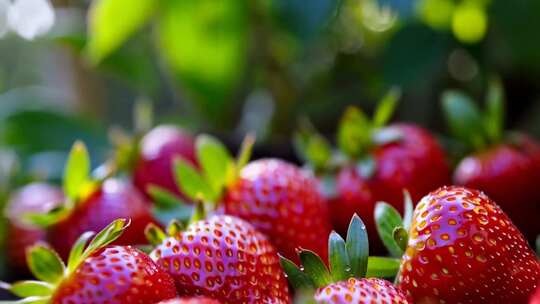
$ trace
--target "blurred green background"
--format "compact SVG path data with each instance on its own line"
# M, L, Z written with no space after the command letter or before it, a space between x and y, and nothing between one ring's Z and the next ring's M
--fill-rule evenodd
M75 139L81 139L88 145L95 165L105 159L109 153L111 128L120 128L131 132L141 125L140 113L152 107L154 124L165 122L181 125L195 132L208 132L218 135L234 148L248 130L256 130L259 144L255 154L279 156L295 161L290 139L299 117L308 116L322 133L331 134L346 105L357 104L369 112L378 100L391 86L402 87L403 95L396 119L416 122L443 135L445 131L439 101L442 90L458 87L482 101L488 77L497 74L506 88L507 103L506 126L540 136L540 0L240 0L54 0L54 26L36 39L26 40L15 28L0 39L0 201L13 187L30 179L59 180L66 153ZM47 13L37 8L32 12L40 16Z

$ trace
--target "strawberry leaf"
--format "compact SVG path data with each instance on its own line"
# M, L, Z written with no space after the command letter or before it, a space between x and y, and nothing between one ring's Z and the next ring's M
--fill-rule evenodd
M381 277L388 278L396 276L399 270L400 264L400 259L391 258L387 257L374 257L370 256L368 260L368 268L367 272L366 277Z
M340 122L338 129L338 145L341 151L353 159L359 157L370 143L371 123L365 114L359 109L355 107L349 107L345 112L343 117Z
M404 200L404 209L403 224L403 228L408 232L410 228L412 223L414 209L412 199L409 192L407 190L403 190Z
M365 274L367 269L369 250L369 246L367 233L365 225L357 214L354 214L348 227L346 242L346 247L349 258L351 269L351 273L353 277L362 278Z
M30 247L27 252L27 258L29 269L36 278L42 281L52 284L56 284L64 277L65 266L57 253L47 246L39 243Z
M197 157L205 177L215 193L219 193L223 190L228 178L232 173L234 169L234 160L224 145L216 139L208 135L199 135L196 140L196 147Z
M173 220L178 220L182 222L187 222L191 216L193 212L193 205L181 204L171 209L171 208L166 209L155 206L152 209L152 213L155 218L159 220L162 225L166 225Z
M393 231L393 238L396 244L397 244L403 253L406 249L408 241L408 233L403 227L399 226L400 227L396 227Z
M63 180L63 186L64 192L67 198L75 202L79 197L82 188L89 182L91 167L88 152L83 142L77 141L72 148L65 166Z
M71 209L65 205L61 205L58 207L53 209L46 213L28 213L23 215L24 220L30 223L39 227L45 228L50 226L55 223L56 223L69 214Z
M248 133L250 134L247 134L242 142L241 146L236 162L236 167L237 173L246 165L251 157L252 152L254 144L256 139L254 134Z
M383 243L393 257L400 257L403 253L403 252L399 245L395 241L393 233L395 228L403 225L402 223L402 219L399 213L395 208L388 204L384 202L380 202L376 204L375 211L375 221L378 233Z
M53 291L53 285L46 282L38 281L34 281L28 280L30 281L22 281L16 282L10 285L5 288L15 295L22 298L33 297L43 297L50 296Z
M484 145L484 129L482 116L479 109L471 98L459 91L448 91L443 94L442 101L446 119L450 129L450 131L455 138L463 142L474 149L481 149Z
M393 114L398 103L398 101L401 95L401 90L397 88L392 88L381 100L378 104L377 108L374 115L373 122L374 127L377 128L384 126L389 120Z
M283 269L287 276L288 281L289 281L295 290L304 289L311 289L315 287L315 284L308 275L300 270L293 262L279 254L280 263Z
M82 234L74 244L69 254L68 261L68 268L67 272L72 273L75 269L75 267L79 265L81 261L83 255L84 249L88 242L96 233L89 231Z
M115 241L119 237L120 237L124 230L130 225L131 221L122 218L113 221L96 235L92 240L88 246L84 251L81 258L81 262L83 260L97 250L106 246ZM73 265L74 269L77 267Z
M333 281L339 281L347 279L351 276L350 269L351 271L350 264L348 254L346 248L346 243L340 235L333 230L329 236L328 245L329 264Z
M189 220L190 225L191 224L204 219L206 216L206 212L205 207L203 202L199 199L200 200L197 200L193 209L192 214Z
M167 237L167 236L163 230L159 227L153 223L149 223L145 228L144 232L147 239L151 245L157 246L161 244Z
M177 158L174 162L174 170L176 182L184 194L194 201L202 197L203 200L212 201L216 198L216 196L207 180L200 174L197 171L194 167L181 158Z
M172 220L171 220L167 227L167 235L170 236L174 237L175 236L179 233L184 230L184 225L178 220L174 219Z
M486 98L486 110L484 119L485 129L488 137L491 142L498 142L501 138L503 132L504 122L504 94L500 80L497 78L493 78L490 82Z
M326 266L321 259L317 254L311 251L306 249L302 249L299 253L299 257L305 272L311 279L315 284L316 287L322 287L327 285L331 283L332 279L328 270Z
M391 127L386 127L378 129L372 132L371 139L373 143L379 146L380 146L392 143L399 142L403 137L403 135L400 129L395 127L389 126Z
M186 203L184 202L175 194L162 187L154 185L150 185L148 188L148 192L156 206L162 209L173 209L180 205L185 205Z
M303 160L303 161L308 163L317 171L321 171L326 168L331 158L332 153L330 144L326 138L319 134L307 119L304 119L301 124L298 132L295 132L294 137L294 147L297 153Z

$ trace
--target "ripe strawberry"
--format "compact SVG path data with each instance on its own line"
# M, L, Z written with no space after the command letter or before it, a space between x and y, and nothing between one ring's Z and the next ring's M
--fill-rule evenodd
M16 191L10 198L7 204L6 211L6 216L8 220L7 233L10 237L6 238L7 257L10 262L9 266L15 273L25 273L28 271L26 257L26 248L39 241L44 241L46 237L46 232L42 229L24 220L25 213L38 213L45 214L53 209L64 201L64 197L62 191L55 186L43 183L31 183Z
M368 263L381 267L385 263L392 262L387 258L374 258L378 261L371 260L368 262L368 241L365 226L356 214L352 218L347 235L347 242L342 239L336 232L332 232L328 241L328 251L330 258L329 262L331 273L326 267L323 261L314 253L308 250L300 250L299 255L303 268L302 270L285 258L281 258L282 265L285 270L292 285L296 288L302 290L317 288L313 298L317 304L345 304L349 303L366 304L376 303L387 304L408 304L409 302L404 293L390 282L382 279L374 278L362 278L368 270ZM377 274L372 270L370 276Z
M267 235L278 251L289 257L295 257L295 249L299 247L309 248L324 256L326 254L324 238L330 232L328 212L314 178L294 165L278 159L265 159L254 161L246 165L253 142L249 136L244 144L237 162L235 163L225 147L213 138L204 135L197 138L197 154L202 170L201 175L190 165L179 160L176 165L177 178L183 191L193 199L201 198L208 203L207 209L219 209L227 214L239 217L249 222L258 230Z
M491 200L481 192L460 187L454 186L441 188L424 197L415 208L407 246L402 262L398 279L400 287L418 303L521 303L525 303L540 279L540 263L522 235L513 224L505 213Z
M133 170L133 181L137 188L142 192L149 196L148 187L152 185L158 186L182 197L184 197L180 192L176 184L172 170L174 158L180 157L192 164L196 164L194 140L191 135L176 126L168 125L162 125L156 127L149 132L141 139L140 143L138 159Z
M158 304L218 304L222 303L218 301L217 300L205 297L193 297L189 298L179 298L163 301Z
M155 226L146 230L150 235L159 236L152 241L157 246L150 255L152 259L173 277L178 291L181 296L207 296L226 303L290 303L287 283L280 267L277 253L267 238L246 222L238 218L221 215L217 215L205 220L199 220L189 225L185 231L178 232L177 229L169 229L171 236L167 236Z
M540 304L540 284L538 284L538 285L535 292L532 295L529 301L529 304Z
M116 303L120 304L129 303L153 304L160 301L176 297L177 293L172 278L162 270L144 253L130 246L114 246L108 245L118 237L126 226L124 220L120 219L113 222L92 239L89 245L84 249L87 242L95 234L91 232L82 234L71 251L69 262L66 267L55 252L40 244L31 247L28 253L30 268L36 277L45 281L27 281L17 282L12 285L3 284L4 287L12 291L15 295L26 298L24 303Z
M443 103L447 115L449 128L453 136L464 145L464 158L458 163L454 175L454 183L483 191L499 204L503 210L531 243L540 231L540 223L529 215L540 213L540 189L535 181L540 179L540 143L523 134L505 133L503 129L504 111L503 91L501 85L495 80L489 87L486 100L486 111L479 110L471 99L459 92L452 91L446 92L443 96Z

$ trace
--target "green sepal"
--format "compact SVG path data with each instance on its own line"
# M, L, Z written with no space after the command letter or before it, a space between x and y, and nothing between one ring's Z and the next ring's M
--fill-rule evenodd
M185 226L179 220L175 219L171 220L167 227L167 232L166 230L167 235L173 237L175 236L185 229Z
M171 220L178 220L184 223L188 222L193 212L193 206L186 204L180 204L172 208L165 209L155 206L151 209L152 214L161 224L165 226L171 222Z
M388 278L395 277L399 270L401 260L399 259L387 257L378 257L370 256L368 260L368 269L365 277L379 277Z
M487 136L491 143L495 143L500 141L503 133L504 123L504 94L500 79L494 77L490 81L486 98L486 109L484 115L484 125Z
M302 289L310 289L315 288L315 284L307 274L300 270L298 266L288 259L284 257L280 254L278 254L280 261L280 263L286 275L288 280L295 290Z
M352 218L348 228L346 242L346 247L350 263L351 273L352 277L363 278L366 272L368 263L369 245L367 233L365 225L357 214L355 213Z
M174 171L176 182L184 194L194 201L198 199L202 196L204 200L212 201L216 198L215 194L207 180L190 164L181 158L176 158L174 161Z
M147 190L154 203L156 207L163 209L175 209L178 205L182 205L187 204L175 194L164 188L152 184L148 186Z
M373 127L378 128L384 126L390 119L395 111L396 107L401 96L401 90L398 88L392 88L381 100L378 104L374 115L373 122Z
M208 135L199 135L196 139L196 148L197 158L202 169L202 171L207 182L211 187L214 193L218 195L224 188L228 180L235 170L233 158L225 146L217 139Z
M332 282L332 278L327 267L318 255L312 251L305 249L301 249L299 253L299 257L305 273L308 275L315 284L316 287L322 287L327 285Z
M296 153L302 158L304 162L309 163L314 168L316 172L320 172L327 168L332 156L332 149L330 144L327 139L317 132L317 131L307 118L301 121L299 129L294 135L293 142Z
M366 179L370 179L375 173L377 169L375 159L370 155L366 155L366 156L359 160L356 164L356 171L358 175Z
M206 211L205 206L202 200L203 199L198 199L195 203L191 217L189 221L189 224L191 224L204 219L206 218Z
M351 277L351 269L345 241L339 234L334 231L332 231L329 236L328 245L328 251L330 271L333 281L337 282Z
M65 271L65 266L61 259L56 252L44 244L38 243L28 248L27 255L28 266L33 275L39 280L55 285L63 278Z
M255 144L256 138L254 134L250 133L248 133L244 138L241 145L240 150L237 156L236 163L236 173L238 174L243 167L248 163L251 157L254 144Z
M73 146L70 152L64 169L63 184L63 189L67 198L73 201L77 201L81 193L81 189L90 181L90 174L91 170L90 159L86 146L80 141L76 141Z
M408 240L408 233L403 227L399 226L394 229L392 235L393 233L393 238L395 242L401 250L403 252L405 252L407 246Z
M133 119L134 129L137 134L144 134L151 130L155 120L154 115L154 104L152 100L148 97L143 96L139 96L135 101L132 115Z
M83 257L84 250L90 239L95 236L94 232L89 231L82 234L77 240L72 247L70 251L68 259L67 272L72 273L81 260L82 255Z
M371 140L374 145L381 146L392 143L396 143L402 140L403 136L402 130L395 127L390 126L388 127L380 128L373 131L371 135Z
M50 296L33 296L14 301L0 301L0 304L50 304Z
M412 223L414 210L412 199L409 192L407 190L403 190L404 202L404 214L402 222L403 226L403 228L408 232L410 228Z
M451 90L443 93L442 100L445 116L453 137L463 142L474 149L481 149L485 144L484 135L484 123L482 115L479 109L471 98L461 92Z
M77 264L73 266L73 269L76 269L79 263L96 251L108 245L118 239L126 228L130 226L131 220L122 218L116 219L98 233L97 233L84 251L79 260Z
M70 204L63 204L53 209L46 213L28 213L23 215L23 219L31 224L42 228L46 228L58 222L65 217L71 213L71 209L68 205Z
M9 284L1 282L0 285L1 288L9 291L16 296L23 298L32 297L46 297L51 295L53 291L54 286L46 282L29 280L27 281L19 281L12 284Z
M152 223L148 223L144 231L146 238L150 244L156 246L161 244L167 237L165 233L161 228L156 225Z
M370 144L371 140L371 123L367 117L359 108L353 107L346 108L346 110L339 124L338 131L338 137L337 139L340 150L351 158L355 159L361 155Z
M374 217L377 231L383 243L393 257L401 257L403 253L399 245L395 242L393 234L395 227L403 226L402 219L398 211L392 206L387 203L383 202L378 202L375 207Z

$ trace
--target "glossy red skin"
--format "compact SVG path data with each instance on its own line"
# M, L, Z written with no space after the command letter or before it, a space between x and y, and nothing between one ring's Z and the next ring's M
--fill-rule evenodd
M189 298L179 298L160 302L159 304L221 304L221 302L217 301L217 300L206 297L191 297Z
M372 151L376 164L374 175L369 178L362 177L354 167L345 167L336 175L336 197L330 198L329 203L334 227L340 234L345 235L351 218L354 213L358 213L366 225L372 247L380 249L381 243L375 229L373 215L376 202L384 201L392 205L402 213L404 204L403 189L407 189L411 195L413 202L417 202L422 196L439 187L450 183L450 170L447 163L445 153L434 137L426 130L411 124L395 124L386 128L390 130L398 130L402 136L399 142L390 143L378 147Z
M454 177L455 183L471 188L482 190L498 203L527 238L531 241L540 233L540 221L534 215L540 214L540 144L522 134L516 144L500 144L465 158L457 166Z
M7 252L7 257L9 261L9 266L11 270L17 273L28 273L26 258L26 248L39 241L44 241L46 238L46 232L42 229L21 221L26 213L44 214L61 204L64 200L64 195L60 188L55 186L43 183L32 183L23 187L17 191L11 196L6 208L6 216L8 219L6 244Z
M415 303L439 303L442 299L446 303L526 303L540 279L540 262L527 242L508 217L494 202L481 192L460 187L454 186L441 188L429 194L421 200L415 210L407 248L400 267L399 286L413 298Z
M192 224L183 232L174 237L169 237L151 253L152 259L173 277L178 291L181 296L192 296L201 295L210 297L226 303L290 303L287 281L281 268L277 254L274 248L265 236L248 223L238 218L222 215L217 215L205 220L199 221Z
M232 185L228 187L224 199L225 213L243 218L269 237L280 253L298 263L297 248L304 248L317 252L325 261L327 256L327 240L330 230L329 214L323 198L318 189L317 181L309 174L303 171L294 165L278 159L262 159L250 163L241 170L238 180Z
M540 281L537 287L535 292L532 295L529 301L529 304L540 304Z
M72 274L61 282L51 297L51 304L69 303L74 304L99 303L122 304L153 304L168 299L175 298L177 294L172 278L162 270L144 253L130 246L109 246L96 252L84 261L78 267Z
M315 301L319 304L370 304L374 303L381 304L407 304L409 303L404 293L390 282L382 279L374 278L363 279L351 278L346 281L340 281L318 289L315 295Z
M83 201L79 203L68 217L55 224L48 229L48 240L61 257L66 259L71 247L81 234L87 231L100 231L114 220L120 218L131 219L131 224L114 244L129 245L147 244L147 240L144 234L145 227L150 223L158 223L153 217L150 210L150 205L139 191L129 183L116 179L109 179L102 184L100 188Z
M142 138L140 144L140 152L139 157L133 172L133 181L137 188L149 197L148 190L148 186L152 185L156 185L176 194L185 199L186 198L180 191L175 181L173 173L173 162L175 158L180 157L192 164L196 164L195 149L194 139L191 135L176 126L168 125L161 125L153 129Z

